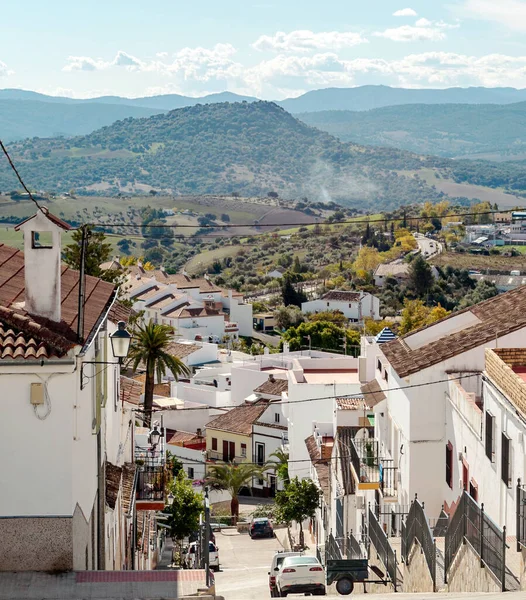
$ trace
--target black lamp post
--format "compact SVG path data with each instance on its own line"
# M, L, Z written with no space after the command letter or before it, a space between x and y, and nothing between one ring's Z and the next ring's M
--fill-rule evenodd
M157 447L161 438L161 434L158 429L157 425L154 425L154 429L150 432L149 438L149 442L152 446L152 450L155 450Z
M114 357L118 359L117 362L99 361L83 361L81 366L80 377L80 389L83 390L85 386L84 377L84 365L121 365L128 354L132 339L131 334L126 330L124 321L120 321L118 324L118 329L109 336Z

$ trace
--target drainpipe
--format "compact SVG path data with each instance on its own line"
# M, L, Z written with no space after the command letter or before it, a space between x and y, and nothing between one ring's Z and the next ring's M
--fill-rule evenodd
M97 513L98 517L97 522L97 535L98 539L97 548L97 564L98 570L105 570L105 464L102 463L102 422L97 435L97 467L98 489L98 493L97 497L98 501L98 508Z

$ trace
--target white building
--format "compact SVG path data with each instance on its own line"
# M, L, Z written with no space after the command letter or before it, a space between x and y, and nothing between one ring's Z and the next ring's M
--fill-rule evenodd
M61 265L61 233L71 227L44 209L16 227L24 233L24 253L0 244L0 394L3 398L0 425L0 446L6 459L0 473L0 570L43 570L47 571L132 568L129 559L129 528L135 517L131 501L135 468L132 462L131 431L133 424L129 405L119 401L119 367L112 355L109 338L125 310L116 303L116 291L113 285L93 277L86 276L84 310L78 315L79 273ZM101 369L96 362L114 362Z
M446 464L444 494L445 508L452 511L464 489L479 503L484 502L485 512L501 527L505 524L510 535L515 532L516 514L516 485L519 478L523 481L526 475L525 449L526 423L526 348L486 348L484 373L460 379L451 374L447 395L446 416Z
M243 294L230 290L224 290L214 285L206 275L204 279L191 279L186 273L170 275L163 269L148 272L140 265L131 268L127 286L127 295L134 303L135 310L145 310L145 319L159 323L168 324L176 328L178 334L189 340L212 338L209 341L222 341L225 337L236 338L240 335L252 335L252 305L244 301Z
M366 318L371 318L375 320L380 320L380 302L378 298L366 292L340 291L335 290L327 293L319 299L309 301L302 303L301 308L304 313L314 313L324 311L341 311L351 322L359 322Z
M286 269L282 267L276 267L271 271L267 273L268 277L279 279L282 279L284 274L286 271Z
M445 449L447 442L447 411L451 377L462 377L462 384L484 370L486 348L515 348L523 343L526 325L526 288L524 286L458 312L438 322L380 346L375 366L375 379L385 392L386 400L375 407L375 430L380 442L380 452L393 460L398 472L399 483L398 502L407 506L416 494L425 504L429 518L437 518L444 501L453 502L446 483ZM478 392L469 388L469 392Z

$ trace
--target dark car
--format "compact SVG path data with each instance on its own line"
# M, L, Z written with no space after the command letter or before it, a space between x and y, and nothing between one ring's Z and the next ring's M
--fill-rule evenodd
M256 518L251 522L249 533L251 538L260 537L273 537L274 533L272 525L268 518Z

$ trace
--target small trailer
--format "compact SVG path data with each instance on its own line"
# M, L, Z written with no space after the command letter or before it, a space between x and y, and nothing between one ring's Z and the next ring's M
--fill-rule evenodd
M361 559L344 559L336 560L328 559L326 566L326 574L327 586L331 585L335 582L337 592L341 595L348 595L353 592L355 583L371 583L387 585L389 579L376 567L369 567L367 558ZM369 580L369 569L370 569L381 579Z

